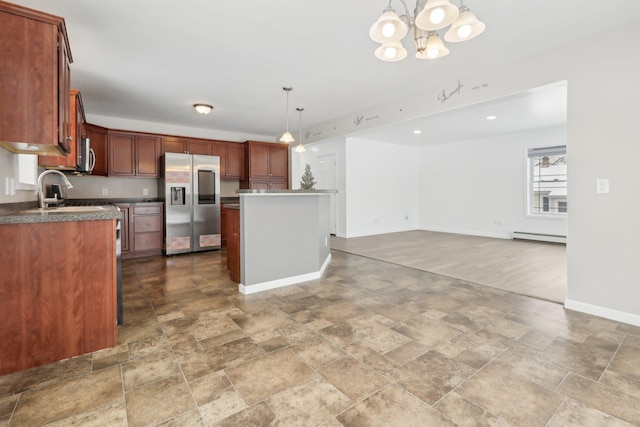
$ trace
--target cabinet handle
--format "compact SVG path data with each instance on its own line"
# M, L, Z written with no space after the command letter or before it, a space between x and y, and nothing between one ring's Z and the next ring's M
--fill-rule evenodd
M150 226L150 222L148 222L145 224L149 227Z
M71 141L72 139L72 137L70 136L68 136L64 139Z

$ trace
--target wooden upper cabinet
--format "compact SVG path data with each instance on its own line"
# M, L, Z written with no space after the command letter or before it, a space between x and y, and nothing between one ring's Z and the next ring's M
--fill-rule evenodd
M95 157L95 165L93 171L90 173L93 175L108 176L108 138L108 129L87 123L85 126L86 134L90 141L90 146L94 153Z
M261 142L255 141L247 141L245 144L245 159L246 171L245 176L241 183L241 188L260 189L284 189L288 188L288 168L289 146L286 144Z
M187 151L189 154L208 155L212 154L212 146L211 142L203 140L187 140Z
M175 153L186 153L186 142L184 139L169 137L163 137L162 140L161 145L162 155L168 152Z
M185 153L190 154L211 155L211 141L187 138L169 137L162 137L162 155L168 152L175 153Z
M69 124L70 128L71 141L69 154L65 155L51 156L39 156L38 161L39 165L48 168L52 168L66 170L75 170L81 141L82 138L86 136L85 121L85 115L80 92L76 90L71 90L69 98L70 108L70 114L71 120Z
M15 153L34 153L29 146L37 146L39 154L56 155L69 153L71 135L69 107L70 75L69 65L72 59L63 18L55 16L20 6L0 1L0 50L2 58L0 62L0 145Z
M109 176L137 176L151 178L158 178L160 175L159 167L160 143L159 137L155 135L149 135L121 132L109 132Z
M240 180L244 178L244 148L242 143L219 141L214 141L211 145L211 154L220 157L220 175L222 180Z

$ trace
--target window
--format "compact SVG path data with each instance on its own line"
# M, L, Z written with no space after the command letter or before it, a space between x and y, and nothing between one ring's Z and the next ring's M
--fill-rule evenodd
M550 147L528 149L528 186L529 200L528 213L534 215L566 215L567 211L567 163L566 146Z

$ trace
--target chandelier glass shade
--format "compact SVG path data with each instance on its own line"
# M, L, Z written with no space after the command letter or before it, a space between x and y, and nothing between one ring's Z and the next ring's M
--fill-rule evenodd
M302 126L301 117L302 113L304 110L304 108L299 107L295 109L299 112L299 137L298 144L294 149L295 152L300 153L307 151L302 143Z
M478 20L460 0L460 6L455 6L448 0L416 0L416 5L413 16L409 11L405 0L400 0L404 7L406 14L398 15L391 5L391 1L378 20L370 27L369 34L374 41L381 44L375 51L375 56L380 60L393 62L404 59L407 55L407 51L402 45L402 40L408 33L410 29L414 29L415 56L419 59L435 59L448 55L449 50L443 43L437 31L450 26L444 36L445 41L454 43L471 39L482 33L486 28L485 24Z
M286 130L280 138L279 141L284 143L288 143L295 142L295 140L293 136L289 131L289 122L288 118L289 102L289 92L293 90L293 88L291 87L283 87L284 92L285 90L287 102L286 103L286 108L285 112L286 116Z

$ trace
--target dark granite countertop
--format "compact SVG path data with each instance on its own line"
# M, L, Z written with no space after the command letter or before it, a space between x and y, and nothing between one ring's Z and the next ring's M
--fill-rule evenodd
M119 209L112 205L103 205L101 206L88 206L76 207L68 206L43 209L33 208L25 210L12 212L0 215L0 224L17 224L34 223L57 222L80 221L100 220L121 219L121 213Z

